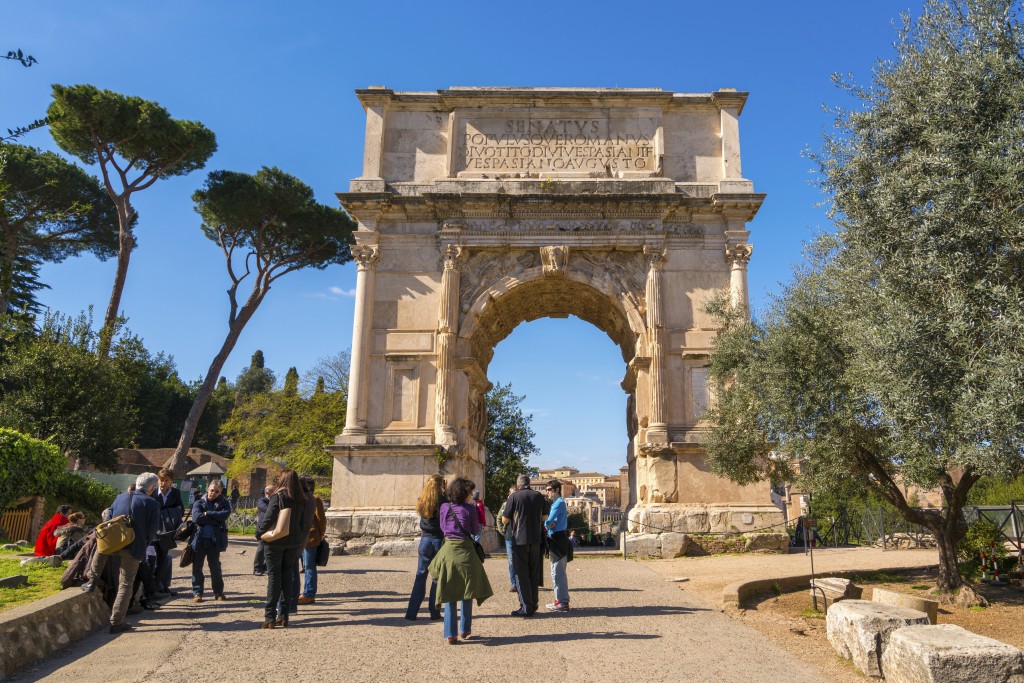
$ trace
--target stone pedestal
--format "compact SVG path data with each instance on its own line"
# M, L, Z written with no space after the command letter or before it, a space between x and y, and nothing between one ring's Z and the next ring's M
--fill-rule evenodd
M335 551L353 554L416 555L420 533L415 504L428 477L439 472L449 481L457 477L463 477L482 484L484 477L483 464L469 458L450 454L439 448L429 445L367 445L357 446L335 445L327 448L333 454L335 463L332 484L332 505L326 512L328 526L327 537ZM489 552L497 548L497 538L493 530L487 530L482 541ZM493 519L489 519L489 526L493 528Z

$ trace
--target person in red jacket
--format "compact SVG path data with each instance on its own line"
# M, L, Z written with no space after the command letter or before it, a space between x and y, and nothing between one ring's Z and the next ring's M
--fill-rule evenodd
M68 515L72 510L71 505L62 505L57 508L55 515L44 525L37 538L34 553L37 556L50 556L56 554L56 547L59 539L54 534L56 529L69 523Z
M479 543L483 531L486 526L486 509L484 503L481 498L478 490L474 490L472 494L473 502L477 510L477 515L481 530L482 531L472 538Z

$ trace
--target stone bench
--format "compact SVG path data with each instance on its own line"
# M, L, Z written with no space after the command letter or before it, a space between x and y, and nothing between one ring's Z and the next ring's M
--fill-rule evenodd
M907 608L880 604L863 600L846 600L833 604L828 610L826 617L827 637L838 654L852 661L855 667L866 675L878 678L882 676L882 657L892 632L907 626L929 624L927 614Z
M892 632L882 657L882 668L887 683L1021 683L1024 679L1024 652L1005 643L973 633L955 625L938 625L934 626L908 626Z
M863 589L855 585L851 580L837 577L815 578L810 581L812 599L816 602L819 597L825 601L821 608L827 611L829 606L841 600L858 599L862 597Z
M885 589L873 588L871 598L872 602L889 605L904 607L924 612L928 615L930 624L935 625L937 622L938 602L933 600Z

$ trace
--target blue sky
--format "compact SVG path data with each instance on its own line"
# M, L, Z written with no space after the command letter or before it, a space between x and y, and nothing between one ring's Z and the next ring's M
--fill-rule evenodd
M205 170L161 182L136 196L139 246L133 256L122 305L130 327L152 349L172 354L184 379L203 376L227 329L227 277L220 251L202 235L190 197L212 169L251 171L273 164L305 180L322 202L337 205L334 195L361 173L364 114L352 90L376 84L399 90L432 90L456 86L658 87L678 92L705 92L728 86L751 92L740 121L743 173L768 198L749 228L755 249L749 273L752 305L758 309L786 281L807 237L829 227L803 149L816 146L831 120L821 106L845 103L829 74L851 72L865 82L876 59L891 56L898 12L919 10L919 2L650 2L637 5L592 0L584 4L468 2L196 2L143 3L63 1L14 3L5 8L1 51L19 48L39 59L32 68L0 63L0 129L23 125L45 114L51 83L85 83L158 101L176 117L202 121L217 134L219 149ZM611 339L585 322L545 319L522 325L498 346L489 371L491 381L511 382L534 417L539 467L568 464L611 473L625 463L625 397L618 385L625 368ZM350 347L355 271L352 264L286 276L275 286L245 331L222 373L233 379L258 347L280 377L293 364L301 373L318 358ZM94 305L99 319L108 299L115 263L84 256L44 268L42 303L70 314ZM24 143L54 149L47 130L36 130Z

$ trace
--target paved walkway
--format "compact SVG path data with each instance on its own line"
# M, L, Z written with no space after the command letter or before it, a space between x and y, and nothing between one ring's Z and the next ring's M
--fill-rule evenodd
M415 571L415 558L335 557L321 573L317 605L301 608L286 630L259 630L265 581L251 575L252 541L235 539L224 557L228 602L194 604L187 595L187 580L176 567L175 587L180 594L158 611L128 618L137 629L115 637L101 632L69 648L60 657L21 674L16 680L85 682L146 681L181 681L198 677L220 681L281 681L298 680L341 681L521 680L554 678L563 681L682 681L747 682L753 680L784 680L788 683L821 683L825 679L806 665L796 661L757 632L721 613L718 607L662 578L647 564L612 558L580 558L569 566L573 610L566 614L544 614L544 609L530 620L508 616L518 602L508 588L506 563L498 557L486 563L496 595L475 611L473 631L476 638L452 647L442 638L442 625L423 616L413 623L402 618ZM544 590L540 602L551 601L551 591Z

